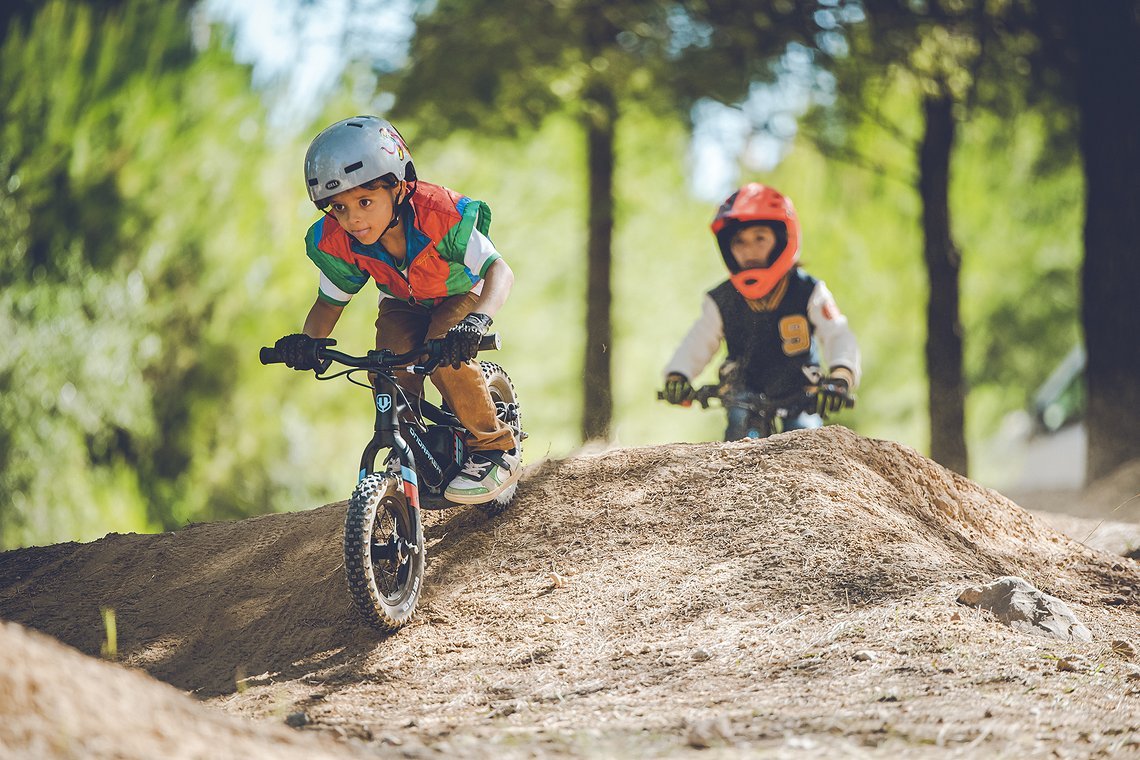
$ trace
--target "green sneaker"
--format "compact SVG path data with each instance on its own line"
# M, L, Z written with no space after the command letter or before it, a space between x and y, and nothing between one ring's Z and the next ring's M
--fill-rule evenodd
M471 453L459 474L450 483L443 494L448 500L462 504L481 504L493 500L518 480L521 473L521 457L516 448L509 451L475 451Z

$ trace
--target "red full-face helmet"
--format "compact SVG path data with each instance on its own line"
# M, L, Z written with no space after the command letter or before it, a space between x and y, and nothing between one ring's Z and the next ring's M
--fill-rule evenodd
M748 183L728 197L717 211L711 226L734 286L745 298L758 299L767 295L798 261L800 250L800 226L791 200L776 190L758 183ZM773 230L777 241L766 267L742 270L732 254L730 245L734 234L742 228L754 224L764 224Z

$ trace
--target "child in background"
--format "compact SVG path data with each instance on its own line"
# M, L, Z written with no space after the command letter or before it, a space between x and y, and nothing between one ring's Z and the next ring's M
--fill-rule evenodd
M718 210L711 226L731 278L706 293L701 313L665 367L665 399L673 404L685 404L695 396L691 381L703 371L724 340L728 355L722 375L732 375L732 382L746 392L763 393L771 398L788 397L808 384L821 386L815 402L805 397L805 407L791 410L784 424L785 430L821 427L821 414L837 411L857 386L860 374L859 350L854 336L826 285L799 268L800 226L791 201L775 189L751 182L729 196ZM732 441L747 435L748 409L729 392L723 400L729 418L725 438ZM820 353L828 368L828 377L820 379Z
M336 343L328 338L349 300L372 278L380 290L376 348L407 352L429 339L444 338L443 363L430 377L445 401L468 431L470 455L461 472L446 486L445 497L454 502L475 504L493 500L518 479L522 468L511 430L497 418L483 373L473 360L494 316L507 299L515 275L487 236L491 213L485 203L418 179L407 145L393 125L376 116L361 116L336 122L314 138L305 157L305 176L310 200L325 214L306 234L307 253L320 272L318 295L306 318L302 332L281 338L274 344L285 363L298 371L317 368L316 347ZM412 396L422 395L423 379L402 373L399 385Z

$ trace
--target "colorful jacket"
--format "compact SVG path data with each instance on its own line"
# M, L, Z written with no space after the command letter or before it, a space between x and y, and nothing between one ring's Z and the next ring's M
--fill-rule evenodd
M407 244L404 262L397 262L380 243L364 245L347 233L332 215L326 215L311 226L306 235L307 253L322 273L319 297L330 303L342 306L372 278L384 296L431 306L437 299L468 292L480 282L493 262L502 257L486 237L491 217L490 208L483 202L466 197L444 187L420 181L408 204L403 207L401 222L404 226Z

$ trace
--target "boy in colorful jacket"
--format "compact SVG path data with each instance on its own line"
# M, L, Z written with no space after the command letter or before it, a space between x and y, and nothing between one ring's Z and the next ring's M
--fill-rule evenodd
M510 428L498 419L481 369L473 360L494 316L509 296L515 275L487 236L491 213L486 204L443 187L418 180L407 145L392 123L372 115L341 120L322 131L310 144L305 159L305 176L310 200L325 214L306 233L307 254L321 272L318 295L309 311L302 332L281 338L274 345L286 364L297 370L317 368L316 349L331 333L348 301L372 278L380 290L376 348L405 353L428 339L444 339L442 364L430 377L445 401L468 431L469 459L444 492L450 501L473 504L491 501L517 481L522 467ZM422 395L423 378L400 373L399 384L411 395Z
M691 382L707 365L724 341L727 345L726 367L731 367L732 381L746 392L762 393L771 398L786 398L810 383L820 385L815 407L794 409L785 422L784 429L816 428L822 425L820 413L837 411L857 386L860 374L860 356L856 339L826 285L799 268L800 226L791 200L774 189L751 182L732 194L719 208L711 226L731 278L706 293L701 314L665 367L665 399L679 405L694 398ZM747 435L748 407L743 403L735 403L732 392L723 400L729 417L725 440L735 440ZM830 377L819 378L821 351Z

